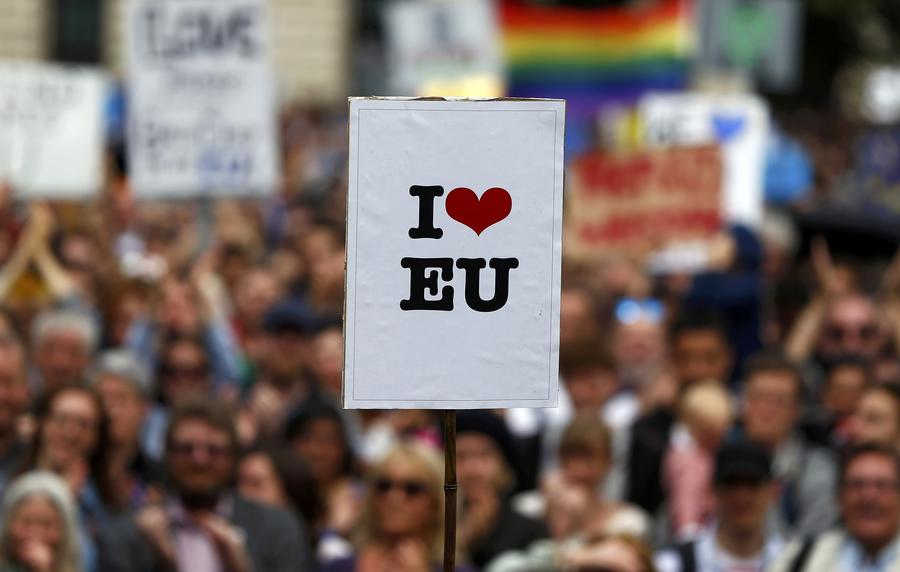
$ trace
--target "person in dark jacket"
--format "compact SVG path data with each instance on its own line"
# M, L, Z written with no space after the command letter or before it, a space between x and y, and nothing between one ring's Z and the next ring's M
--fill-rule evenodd
M188 570L195 572L227 570L231 572L297 572L309 569L309 548L298 539L305 538L302 524L287 512L246 500L231 489L236 466L238 442L236 430L228 410L208 401L188 401L176 409L166 435L165 463L169 479L167 495L160 503L146 506L133 517L114 523L102 531L99 542L99 569L105 572L155 572L161 570Z
M733 362L732 352L728 340L725 322L718 314L698 311L687 311L674 322L670 334L670 352L676 380L680 391L694 383L713 381L725 383L729 378ZM653 516L665 499L660 479L663 456L668 445L675 417L673 405L659 407L639 419L634 425L629 453L627 501L639 506Z
M500 554L510 550L524 549L536 540L548 537L548 532L543 523L524 516L516 512L511 505L509 495L515 489L514 470L517 460L515 456L514 442L503 420L492 413L484 411L467 411L458 413L457 430L457 471L463 507L460 520L459 533L462 544L468 548L472 563L480 568Z

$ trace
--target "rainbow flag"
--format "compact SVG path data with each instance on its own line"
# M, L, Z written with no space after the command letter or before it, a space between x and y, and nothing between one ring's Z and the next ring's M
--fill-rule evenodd
M599 109L608 104L631 104L648 91L683 89L687 84L689 60L695 46L694 9L693 0L664 0L639 8L582 8L530 5L518 0L503 0L500 10L509 95L520 97L559 97L567 99L569 151L576 151L587 145Z

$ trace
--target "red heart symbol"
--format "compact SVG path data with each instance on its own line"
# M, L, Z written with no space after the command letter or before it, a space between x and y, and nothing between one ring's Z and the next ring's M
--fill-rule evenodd
M445 204L446 211L451 218L469 227L479 235L487 228L494 224L503 220L511 213L512 201L510 194L504 188L494 187L484 192L480 199L471 189L463 187L453 189L448 195Z

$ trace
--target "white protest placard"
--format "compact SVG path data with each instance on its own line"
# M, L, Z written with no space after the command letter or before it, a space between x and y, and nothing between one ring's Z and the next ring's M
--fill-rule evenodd
M413 408L454 409L556 406L558 389L558 338L563 168L564 101L557 100L424 100L351 98L350 104L350 155L345 332L344 405L349 408Z
M104 75L95 70L66 68L59 66L17 63L0 63L0 181L11 182L19 198L45 198L68 199L82 198L97 192L103 182L104 132L103 117L106 93L106 81Z
M699 145L715 143L721 145L723 158L722 189L722 213L726 221L756 226L761 223L763 213L765 156L769 130L769 111L764 101L753 95L713 95L697 93L650 94L639 102L639 115L643 129L643 138L649 147L662 147L672 145Z
M132 181L137 194L144 197L169 197L259 195L273 190L278 182L275 103L269 57L265 4L264 0L132 0L126 15L129 92L129 162Z
M395 0L385 6L385 23L390 87L394 93L414 95L428 95L443 94L447 91L481 90L481 97L494 95L484 91L502 93L503 60L501 54L499 26L494 4L489 0L433 0L424 2L415 0Z

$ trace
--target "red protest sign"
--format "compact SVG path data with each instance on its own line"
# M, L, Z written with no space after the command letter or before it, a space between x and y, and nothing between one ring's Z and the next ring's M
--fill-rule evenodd
M589 257L613 252L624 253L642 252L649 247L658 247L675 240L693 240L707 238L719 230L721 222L720 197L722 169L719 151L716 145L649 150L626 154L594 153L582 156L573 163L567 174L569 184L566 217L566 253L578 257Z

